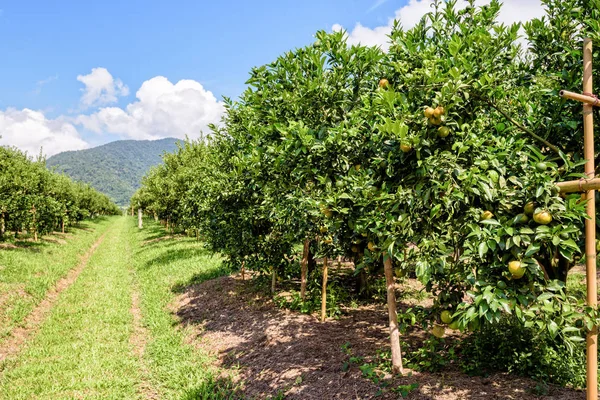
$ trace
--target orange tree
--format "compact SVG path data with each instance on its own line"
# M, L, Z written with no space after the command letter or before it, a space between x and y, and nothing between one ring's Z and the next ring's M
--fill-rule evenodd
M84 218L101 214L115 214L121 211L104 195L83 184L74 182L65 176L57 174L46 169L45 160L41 157L34 161L26 154L16 149L0 146L0 238L5 231L13 231L18 232L25 229L33 233L35 238L39 234L47 233L79 221Z
M436 300L427 322L445 323L460 329L496 324L509 315L525 326L535 326L541 335L573 344L597 321L597 313L567 294L565 284L568 272L580 250L583 209L579 196L560 197L553 183L576 173L581 162L574 143L567 140L579 126L577 111L556 100L553 107L545 105L549 92L572 87L579 77L569 57L561 64L571 75L548 77L546 72L561 62L559 55L552 65L541 66L555 40L543 47L545 38L556 33L548 22L533 21L526 29L535 49L524 55L516 45L519 25L506 26L496 23L500 3L457 10L454 1L435 3L434 10L410 31L394 26L389 53L361 46L347 46L342 33L318 33L316 44L287 53L271 64L253 70L246 91L237 102L227 101L227 116L205 145L208 150L195 167L187 167L183 186L172 185L182 160L167 161L164 172L155 172L157 190L145 182L152 198L170 215L182 216L192 208L208 244L238 266L242 261L264 271L282 270L293 244L320 236L319 254L327 256L342 254L355 256L358 271L370 271L386 252L398 269L413 271ZM593 30L593 19L587 14L580 17ZM546 1L550 10L561 2ZM192 201L180 202L183 193Z

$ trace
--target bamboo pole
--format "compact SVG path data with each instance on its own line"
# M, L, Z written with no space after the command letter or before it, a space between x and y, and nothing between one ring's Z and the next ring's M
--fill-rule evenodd
M308 266L308 262L310 247L310 239L305 239L303 250L303 257L301 263L301 298L304 302L306 295L307 278Z
M585 192L589 190L596 190L600 189L600 178L593 178L589 179L584 179L560 182L555 185L560 189L560 193L570 193Z
M327 308L326 301L326 291L327 287L328 269L328 260L326 256L323 260L323 272L322 293L321 316L321 322L324 322L326 318L326 312Z
M587 304L595 309L597 305L596 260L596 248L595 231L596 227L595 212L595 190L589 190L585 192L587 201L586 207L588 218L585 222L586 271L587 295ZM587 346L586 356L587 360L587 400L598 400L598 378L597 374L598 364L597 356L598 346L597 341L598 337L596 325L588 334L586 342ZM595 169L594 162L594 140L593 117L593 106L586 102L583 107L584 129L584 157L587 161L585 165L585 172L588 177L593 177ZM584 41L583 56L583 93L593 93L592 65L592 40L587 37Z
M572 100L579 101L585 104L593 106L600 106L600 100L596 97L585 94L580 94L564 90L562 90L558 93L561 97ZM588 93L590 94L593 92L584 89L584 93Z
M390 342L392 357L392 372L403 374L403 370L399 331L396 304L394 281L394 276L392 262L390 256L386 253L383 254L384 266L384 272L386 281L388 313L389 318Z

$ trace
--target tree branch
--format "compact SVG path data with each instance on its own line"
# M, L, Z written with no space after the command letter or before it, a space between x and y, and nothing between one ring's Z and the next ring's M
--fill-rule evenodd
M521 124L515 120L503 110L496 105L488 99L477 96L479 98L483 100L490 106L502 114L505 118L522 131L530 136L534 139L542 143L550 149L559 154L562 150L558 147L552 144Z

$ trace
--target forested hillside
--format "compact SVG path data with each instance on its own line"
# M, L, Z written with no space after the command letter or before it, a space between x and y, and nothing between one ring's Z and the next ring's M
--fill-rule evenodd
M140 185L141 179L152 166L161 163L160 155L166 152L174 152L178 139L172 138L167 138L162 140L148 141L139 141L131 140L117 141L93 148L84 150L64 152L50 157L47 161L47 166L51 169L55 167L59 171L64 172L75 180L88 183L96 189L106 194L119 205L127 204L131 196Z

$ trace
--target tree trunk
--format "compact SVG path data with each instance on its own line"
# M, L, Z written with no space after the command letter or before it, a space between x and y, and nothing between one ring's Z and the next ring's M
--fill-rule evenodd
M167 218L166 223L166 231L169 232L169 218Z
M138 228L141 229L143 228L142 213L142 208L138 208Z
M154 212L154 218L155 222L158 222L158 216L156 212Z
M303 253L303 257L301 263L301 297L302 301L305 301L306 293L307 280L308 266L308 262L310 250L310 240L306 238L304 242Z
M327 309L326 298L327 283L328 273L328 261L327 257L324 257L323 262L322 294L321 315L321 322L324 322L326 318L326 313Z
M61 221L61 231L64 235L65 231L65 225L64 216Z
M276 284L276 277L277 277L275 268L273 266L272 271L272 276L271 289L271 293L274 294L275 294Z
M5 219L4 212L0 217L0 240L2 240L4 239L5 229Z
M245 261L242 262L241 271L241 275L243 282L245 279Z
M384 271L386 280L388 313L389 318L390 340L392 356L392 372L403 374L403 369L399 333L397 312L396 307L396 300L394 286L394 275L391 257L385 252L383 256L384 262Z

